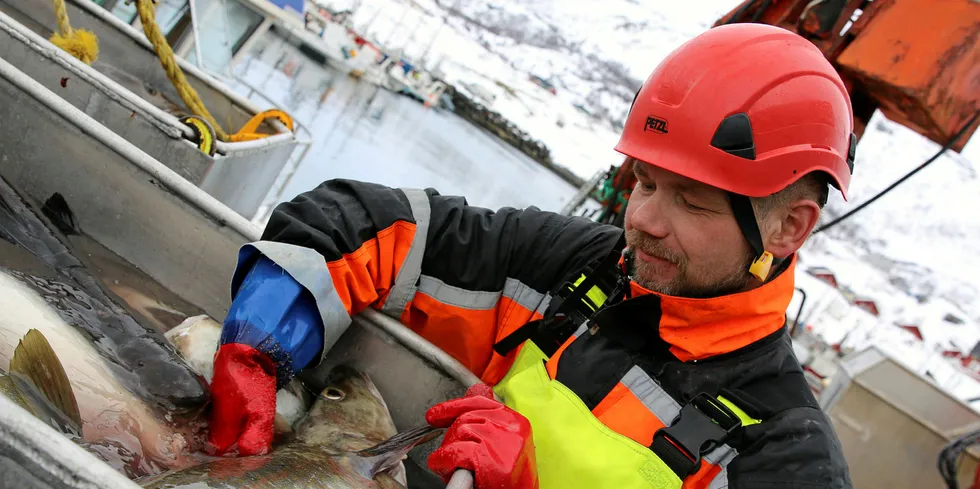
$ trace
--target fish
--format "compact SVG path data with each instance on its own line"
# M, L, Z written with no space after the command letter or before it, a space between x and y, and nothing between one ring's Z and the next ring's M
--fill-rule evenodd
M66 322L48 300L55 289L64 298L85 293L68 284L7 269L0 267L0 340L0 371L6 372L4 383L15 388L4 388L3 393L42 420L52 417L38 412L46 407L33 390L31 384L41 392L45 392L44 383L24 374L23 357L25 341L40 334L53 354L36 356L26 362L38 370L66 372L67 382L77 410L77 418L72 409L59 409L69 418L73 418L79 426L78 443L101 455L103 460L131 477L159 473L171 467L182 467L198 461L186 458L196 445L195 438L203 428L200 422L167 419L167 412L145 401L120 382L117 370L102 354L85 334ZM69 397L66 393L48 401Z
M313 487L344 489L399 489L407 486L404 460L409 449L434 439L443 431L427 426L397 434L386 402L368 375L343 363L331 370L326 379L324 388L311 401L308 389L296 378L277 392L274 445L270 453L258 456L214 459L198 466L140 479L140 485L150 489L259 488ZM165 335L191 367L210 382L213 374L213 361L219 345L222 325L205 314L189 318Z
M146 472L147 468L138 456L121 444L107 441L103 443L89 443L81 438L81 415L67 375L62 364L47 339L37 329L30 329L20 341L9 364L10 372L0 371L0 394L18 406L56 430L117 470L131 477L139 477L141 467Z
M199 409L208 399L204 382L192 371L159 331L142 325L106 293L101 282L71 250L66 235L82 233L65 197L53 194L38 212L11 186L0 177L0 250L10 254L26 255L31 258L31 273L19 277L42 293L43 299L51 304L50 310L81 334L104 357L99 363L109 366L122 384L146 403L159 405L165 409ZM9 356L25 332L24 323L8 332L5 353ZM58 354L64 359L63 351Z
M288 441L277 444L268 454L248 457L219 458L193 467L136 481L143 487L149 489L275 489L298 488L353 489L406 489L402 461L412 448L437 438L443 430L426 426L397 434L386 403L368 375L347 365L339 365L331 370L326 381L326 386L317 397L309 411L297 422Z
M292 399L293 406L277 401L276 439L272 451L264 456L227 458L207 455L203 435L207 422L203 411L193 420L193 429L180 430L181 422L168 422L158 409L144 403L120 384L102 361L100 355L83 335L59 318L23 274L0 268L0 337L0 377L0 392L139 484L149 488L275 488L315 486L342 489L403 489L407 486L403 461L411 448L437 438L441 431L428 426L398 434L386 403L368 375L344 364L331 370L324 387L312 402L306 397L307 388L294 379L291 387L280 390L276 400ZM198 316L173 329L167 336L177 351L209 380L220 335L220 324L206 316ZM44 348L26 349L24 343L40 339ZM10 357L4 355L11 338L19 338Z

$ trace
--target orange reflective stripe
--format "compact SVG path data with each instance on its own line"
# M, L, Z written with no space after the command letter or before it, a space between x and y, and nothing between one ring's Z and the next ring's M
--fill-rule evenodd
M529 303L521 302L526 296L518 292L516 299L511 297L505 285L504 295L500 299L498 306L500 313L497 326L497 333L494 343L498 342L528 322L541 319L543 316L541 312L550 300L550 296L544 294L540 300L543 305L533 305L533 301ZM480 377L482 381L490 385L495 385L502 380L513 363L520 350L519 346L505 356L493 352L490 362ZM520 284L521 288L528 286Z
M646 446L650 446L655 432L675 419L681 409L680 404L674 399L654 380L639 367L635 366L624 375L623 379L595 409L593 413L610 428ZM702 457L702 465L698 472L684 481L684 489L707 489L737 454L737 450L724 443Z
M448 305L422 292L417 292L412 300L407 310L402 316L402 322L414 331L456 359L477 376L482 376L490 361L495 334L494 327L497 315L497 308L478 310L469 309Z
M623 383L618 383L608 395L592 410L593 414L609 428L645 446L650 446L655 432L666 425L642 404Z
M340 259L327 263L334 286L349 313L356 314L377 301L380 296L387 294L409 251L416 229L415 224L399 221L377 233L376 237L366 241L354 252L346 254Z
M542 317L541 313L550 302L550 295L538 292L516 279L507 277L500 291L474 291L454 286L434 277L423 275L419 278L414 297L400 317L401 322L408 325L421 335L449 353L466 366L484 382L494 385L505 376L517 355L517 349L506 356L501 356L492 350L492 345L527 323Z
M702 459L702 463L700 469L694 474L683 480L683 489L707 489L711 483L717 476L722 469L721 467L711 464Z
M557 375L557 367L559 359L567 347L586 331L586 326L583 324L572 336L568 338L562 346L550 357L546 363L546 369L549 375L553 379L555 379Z

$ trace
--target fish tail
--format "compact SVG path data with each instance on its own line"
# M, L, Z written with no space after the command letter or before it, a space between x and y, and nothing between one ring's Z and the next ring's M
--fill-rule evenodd
M444 430L440 428L436 428L429 426L424 426L399 433L384 441L374 446L358 451L357 454L361 456L368 457L378 456L407 448L409 450L417 445L427 442L439 436Z
M403 459L411 449L418 445L431 441L441 435L445 429L424 426L399 433L388 439L374 446L358 451L356 455L370 459L371 465L369 472L371 477L393 467Z
M18 374L29 381L58 409L80 428L82 423L78 405L65 370L57 355L44 335L36 329L30 329L20 341L14 352L9 368L11 374Z

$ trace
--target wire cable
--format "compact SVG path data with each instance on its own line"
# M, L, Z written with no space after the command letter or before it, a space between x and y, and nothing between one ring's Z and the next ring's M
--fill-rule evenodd
M867 201L841 216L814 231L815 234L822 232L836 225L857 213L877 200L920 171L935 161L953 146L973 125L980 114L978 110L967 123L943 146L941 150L925 162L883 190Z

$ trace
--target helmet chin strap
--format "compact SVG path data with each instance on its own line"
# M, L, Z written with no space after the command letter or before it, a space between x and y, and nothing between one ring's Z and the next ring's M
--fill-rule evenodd
M749 197L729 192L730 205L737 222L743 234L753 250L756 257L749 269L749 273L763 283L768 279L775 259L771 253L765 250L760 230Z

